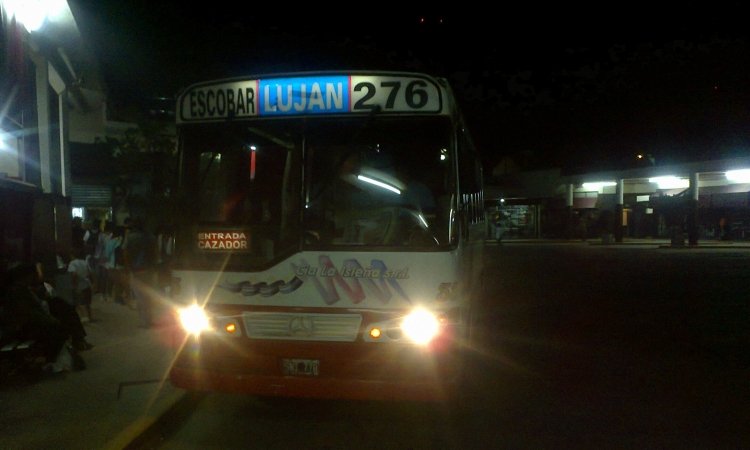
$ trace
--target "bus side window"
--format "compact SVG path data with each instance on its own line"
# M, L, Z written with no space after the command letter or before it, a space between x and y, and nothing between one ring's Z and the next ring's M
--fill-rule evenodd
M474 193L479 191L479 185L477 177L477 170L475 162L476 157L474 148L470 138L465 130L461 130L460 134L458 150L458 157L460 188L461 194L467 194Z
M460 202L465 204L466 212L470 224L479 223L484 221L484 217L482 191L482 167L470 136L463 128L459 131L458 154L459 183L460 193Z

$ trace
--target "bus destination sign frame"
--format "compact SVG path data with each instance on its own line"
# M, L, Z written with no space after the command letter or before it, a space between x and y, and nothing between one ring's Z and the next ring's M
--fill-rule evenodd
M208 122L267 117L342 114L369 114L375 111L381 114L448 114L442 89L435 79L417 75L311 75L304 76L231 80L191 86L178 99L178 123Z

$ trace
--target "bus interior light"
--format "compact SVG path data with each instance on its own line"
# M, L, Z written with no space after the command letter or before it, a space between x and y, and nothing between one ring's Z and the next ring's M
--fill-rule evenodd
M255 179L256 173L256 153L257 147L253 146L250 146L251 153L250 154L250 168L249 166L250 174L250 179L251 181Z
M362 175L357 175L357 179L392 192L399 195L401 194L401 190L392 185L385 182L381 181Z

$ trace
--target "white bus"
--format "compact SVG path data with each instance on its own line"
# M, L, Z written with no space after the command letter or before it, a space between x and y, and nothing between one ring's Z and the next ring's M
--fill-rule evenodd
M355 399L441 400L459 378L470 335L474 302L478 301L485 233L481 164L447 81L418 73L364 72L328 72L272 75L210 81L189 86L178 98L177 117L180 164L180 215L175 236L173 274L178 280L179 320L184 339L169 376L174 385L191 390L243 392L255 395Z

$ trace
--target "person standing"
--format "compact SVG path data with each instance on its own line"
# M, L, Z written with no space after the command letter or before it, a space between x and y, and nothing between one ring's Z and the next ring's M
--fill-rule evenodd
M493 216L494 234L495 239L498 244L501 244L502 240L508 229L508 220L506 214L502 210L498 209Z
M127 294L127 289L128 283L124 263L123 252L122 248L124 229L121 227L114 227L110 238L107 242L105 249L105 267L107 273L105 294L114 300L117 304L125 304L125 298Z
M84 239L86 231L83 227L82 221L82 217L74 217L72 221L71 236L71 244L73 249L84 248Z
M91 276L88 262L85 255L85 248L74 249L74 254L68 266L68 271L72 277L73 294L75 299L75 304L86 313L81 316L81 322L92 322L91 306L92 294Z
M157 258L156 241L152 233L148 233L141 218L135 218L132 222L132 228L128 234L123 248L124 250L126 266L130 274L131 291L138 310L141 328L150 328L152 324L152 309L155 281L155 263Z
M100 292L100 287L98 283L97 270L98 263L97 262L98 257L97 254L100 232L99 223L99 219L93 219L84 223L84 227L85 231L84 238L85 260L89 265L90 279L92 294Z
M110 254L106 253L113 235L113 224L109 221L105 223L103 231L99 233L94 255L96 267L95 274L95 285L105 301L109 301L110 283L108 280L109 276L110 262Z

